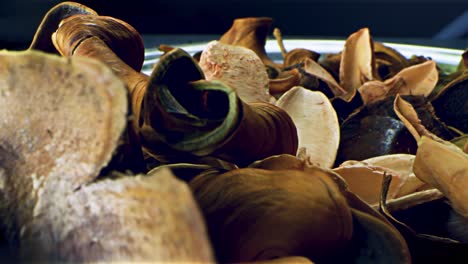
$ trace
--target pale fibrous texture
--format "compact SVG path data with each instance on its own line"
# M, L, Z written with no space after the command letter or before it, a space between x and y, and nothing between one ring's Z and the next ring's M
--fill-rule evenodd
M10 238L19 242L18 254L22 261L59 262L160 261L212 261L212 254L206 238L203 222L187 186L174 178L168 170L147 176L120 175L116 180L96 179L104 168L112 158L127 123L128 96L125 86L107 67L95 60L84 58L64 58L36 51L16 52L1 51L0 56L0 97L2 130L0 128L0 176L3 183L0 193L2 198L0 209L0 218Z
M236 91L239 97L245 102L271 102L272 97L269 93L269 79L263 63L259 57L251 50L247 48L221 43L217 41L212 41L205 48L201 55L199 64L204 73L207 80L218 80L223 82Z
M276 104L290 115L294 122L297 128L299 141L298 146L298 154L301 158L305 159L311 164L326 168L330 168L333 166L338 148L340 134L339 129L339 125L336 113L328 98L322 93L309 90L299 86L295 86L287 92L278 100Z

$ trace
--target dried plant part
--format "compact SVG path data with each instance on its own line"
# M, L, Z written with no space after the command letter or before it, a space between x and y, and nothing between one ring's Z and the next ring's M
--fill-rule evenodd
M389 155L379 156L367 159L362 161L363 163L384 168L389 175L398 175L402 182L395 197L402 197L410 194L416 192L428 189L430 188L430 186L418 179L414 174L412 169L414 161L415 156L410 154L391 154Z
M457 68L458 71L460 71L468 69L468 49L464 49L466 50L462 53L462 57L459 64Z
M266 260L275 257L283 257L293 255L301 255L317 261L329 258L349 243L352 233L352 221L350 209L335 183L320 171L314 173L295 170L282 170L276 171L248 168L236 170L212 177L198 177L193 180L190 185L207 221L211 240L219 261L224 262L238 262Z
M322 55L319 59L319 64L331 74L336 81L339 81L340 75L340 64L341 62L342 52L337 52L339 53L327 53Z
M338 148L339 140L340 136L338 119L336 113L329 100L323 93L311 91L299 86L297 86L285 93L277 102L277 106L285 110L291 117L297 127L299 142L298 144L301 157L311 164L326 168L330 168L333 166Z
M376 71L380 79L381 80L385 80L391 78L403 69L411 65L410 64L406 57L396 50L378 41L372 43L374 44L373 48L376 65Z
M426 189L432 188L417 178L412 171L414 155L404 154L391 154L377 157L361 161L347 161L343 163L338 167L333 170L346 180L350 190L359 196L365 201L375 207L380 202L381 184L385 174L392 176L392 183L389 188L388 197L389 201Z
M213 262L213 257L202 218L187 186L178 181L166 170L148 176L102 175L117 178L96 180L110 161L116 149L127 122L127 95L125 86L103 63L85 58L62 58L38 52L0 52L1 70L0 103L7 112L2 116L5 126L0 132L0 167L3 184L0 195L5 198L0 209L2 221L13 240L20 241L19 253L21 261L61 262L162 261L190 261ZM29 89L33 83L35 88Z
M280 155L271 156L262 160L257 161L253 163L248 166L249 168L253 168L271 170L304 170L310 165L304 160L302 160L295 156L287 154L282 154Z
M316 62L310 59L305 59L304 64L304 71L309 74L314 76L326 83L330 89L336 97L348 98L347 91L338 84L331 74Z
M123 61L137 72L141 70L144 59L144 47L142 38L135 28L124 21L119 19L107 16L85 15L73 15L61 21L60 26L52 36L52 41L61 54L65 56L70 56L75 53L75 49L80 45L82 41L88 38L95 37L100 39Z
M203 73L191 56L179 48L169 52L160 59L153 72L145 96L143 105L144 111L142 134L144 147L158 159L169 158L168 154L172 152L171 157L176 159L182 157L184 153L197 156L214 156L241 166L246 166L254 161L273 155L288 153L293 155L297 150L297 133L294 123L286 112L279 108L268 103L255 103L247 104L242 101L231 88L222 82L201 80Z
M287 52L284 45L281 30L278 28L274 28L273 33L274 36L277 42L278 46L280 49L281 54L283 58L283 61L286 56Z
M12 232L17 231L11 224L16 223L19 228L28 226L35 216L41 216L43 206L59 201L63 198L58 195L68 193L94 180L110 161L126 124L127 99L124 84L112 74L108 68L94 60L78 58L71 59L61 58L36 51L18 52L1 51L0 56L1 91L0 102L5 113L1 115L4 123L0 133L0 162L4 184L2 192L7 198L5 204L8 214L3 219ZM14 235L19 239L19 232Z
M269 102L273 99L269 92L269 80L268 75L262 62L258 56L250 49L239 46L224 44L217 41L211 41L206 47L202 53L200 59L200 67L204 73L207 80L216 80L224 82L233 89L244 102Z
M467 252L467 245L449 237L454 234L460 238L460 233L453 232L454 230L461 231L466 225L466 219L454 212L438 190L434 189L419 192L396 199L387 205L386 198L392 176L385 175L382 185L382 192L379 210L400 232L404 237L408 244L411 253L412 261L417 263L440 262L455 262L468 257ZM399 220L400 216L403 220Z
M468 153L468 134L466 134L455 138L449 141L461 149L466 153Z
M142 102L148 80L149 77L139 72L141 68L144 57L144 49L141 37L135 29L123 21L107 17L98 16L94 17L90 16L74 16L62 22L60 28L53 34L52 39L56 49L64 56L75 56L86 57L96 59L104 63L113 70L114 73L125 82L131 98L131 106L134 117L132 120L134 132L139 130L139 122Z
M423 63L408 67L399 72L393 77L382 82L380 81L370 81L363 84L358 90L363 100L364 104L371 104L390 96L398 94L403 95L422 95L426 97L430 95L438 81L438 72L434 61L429 60Z
M356 262L371 263L410 263L412 262L409 248L404 238L395 227L377 218L372 215L356 209L352 209L353 221L353 228L354 232L353 237L354 247L350 250L356 252L357 258ZM364 241L365 246L355 243L358 241Z
M342 52L340 66L340 84L346 91L346 95L342 98L346 101L350 101L354 97L356 90L366 82L374 79L373 45L368 28L364 28L350 35L346 41Z
M320 54L315 52L314 51L303 48L296 48L286 53L283 62L283 66L285 67L289 67L300 63L304 63L304 60L309 59L314 61L318 61Z
M405 125L417 142L420 140L421 136L426 135L426 136L435 137L431 132L426 129L419 118L417 113L411 104L407 102L398 95L396 95L394 103L394 108L395 112Z
M465 176L468 175L468 155L455 145L447 141L442 140L430 132L421 124L417 114L411 105L398 97L395 100L395 110L415 138L418 142L418 148L413 168L415 175L423 181L440 190L451 201L452 205L457 212L466 217L468 216L468 208L465 207L466 196L462 190L468 182Z
M269 58L265 50L266 41L274 19L267 17L247 17L245 18L241 18L235 19L230 29L222 35L219 40L221 43L240 46L253 50L260 58L266 66L270 66L274 68L279 68L279 66Z
M40 50L49 53L58 53L54 46L51 39L52 34L55 32L59 25L62 20L74 15L81 14L94 15L98 15L95 11L88 7L84 5L78 3L72 2L62 2L56 5L49 10L45 15L36 31L32 41L28 49Z
M418 143L418 149L413 168L415 175L422 180L430 184L440 190L450 201L453 208L464 217L468 217L468 208L466 202L468 198L465 190L468 183L468 154L455 146L444 141L442 142L423 135Z
M466 103L468 100L468 70L464 70L461 74L457 76L444 86L437 94L433 94L433 98L432 103L438 116L444 123L457 129L463 133L468 133L468 104Z
M297 68L293 68L293 69L286 71L281 72L279 76L277 78L271 79L269 81L269 93L277 98L295 86L298 86L301 82L301 78L303 77L301 73Z
M251 262L247 262L244 264L314 264L314 262L309 259L304 257L294 256L290 256L286 257L276 258L269 260L257 261Z
M359 196L364 201L370 205L374 206L379 203L381 188L381 183L384 175L387 171L383 168L370 166L363 164L357 164L350 166L346 165L335 168L333 171L340 175L346 182L350 191ZM402 179L397 175L392 175L393 178L389 193L391 199L395 198L402 183Z

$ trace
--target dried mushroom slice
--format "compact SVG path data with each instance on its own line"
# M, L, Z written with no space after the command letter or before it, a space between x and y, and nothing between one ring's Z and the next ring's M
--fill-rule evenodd
M49 53L57 53L57 50L55 49L51 39L52 34L54 33L59 26L60 22L64 19L77 14L98 15L95 11L88 7L84 5L78 3L72 2L63 2L56 5L49 10L43 18L37 30L29 47L31 49L40 50Z
M252 50L243 47L226 44L216 41L212 41L206 46L201 55L199 64L207 80L215 80L222 81L234 90L239 97L246 103L253 102L271 102L273 99L269 92L269 80L268 75L262 62L258 56Z
M288 91L278 100L276 105L283 109L290 115L296 126L298 133L298 145L300 157L309 163L324 168L331 168L334 163L340 139L339 125L336 113L329 100L323 93L311 91L299 86L297 86Z

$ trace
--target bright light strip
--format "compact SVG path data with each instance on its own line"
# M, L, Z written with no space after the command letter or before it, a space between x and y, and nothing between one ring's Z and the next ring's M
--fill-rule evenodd
M384 44L398 51L403 55L408 58L414 55L428 57L439 63L451 65L458 65L461 59L462 50L424 46L384 42ZM291 50L295 48L305 48L320 53L336 53L342 51L345 41L341 40L318 40L296 39L286 39L282 41L287 50ZM143 65L145 69L142 72L146 74L150 74L152 69L146 69L156 63L162 54L162 52L158 50L146 50L145 57L145 61ZM188 53L193 54L202 50L206 47L207 43L200 43L198 44L180 45L176 46L183 49ZM265 50L270 54L279 54L280 50L277 44L276 40L271 39L266 41Z

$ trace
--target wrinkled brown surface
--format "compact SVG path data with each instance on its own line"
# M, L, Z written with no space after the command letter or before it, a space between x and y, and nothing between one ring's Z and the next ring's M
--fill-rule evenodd
M274 171L259 169L248 168L235 170L214 177L210 176L200 176L189 182L206 218L213 245L220 261L229 262L264 260L274 257L301 255L316 259L330 257L341 248L349 242L352 234L350 210L336 183L325 174L319 171L280 170Z

